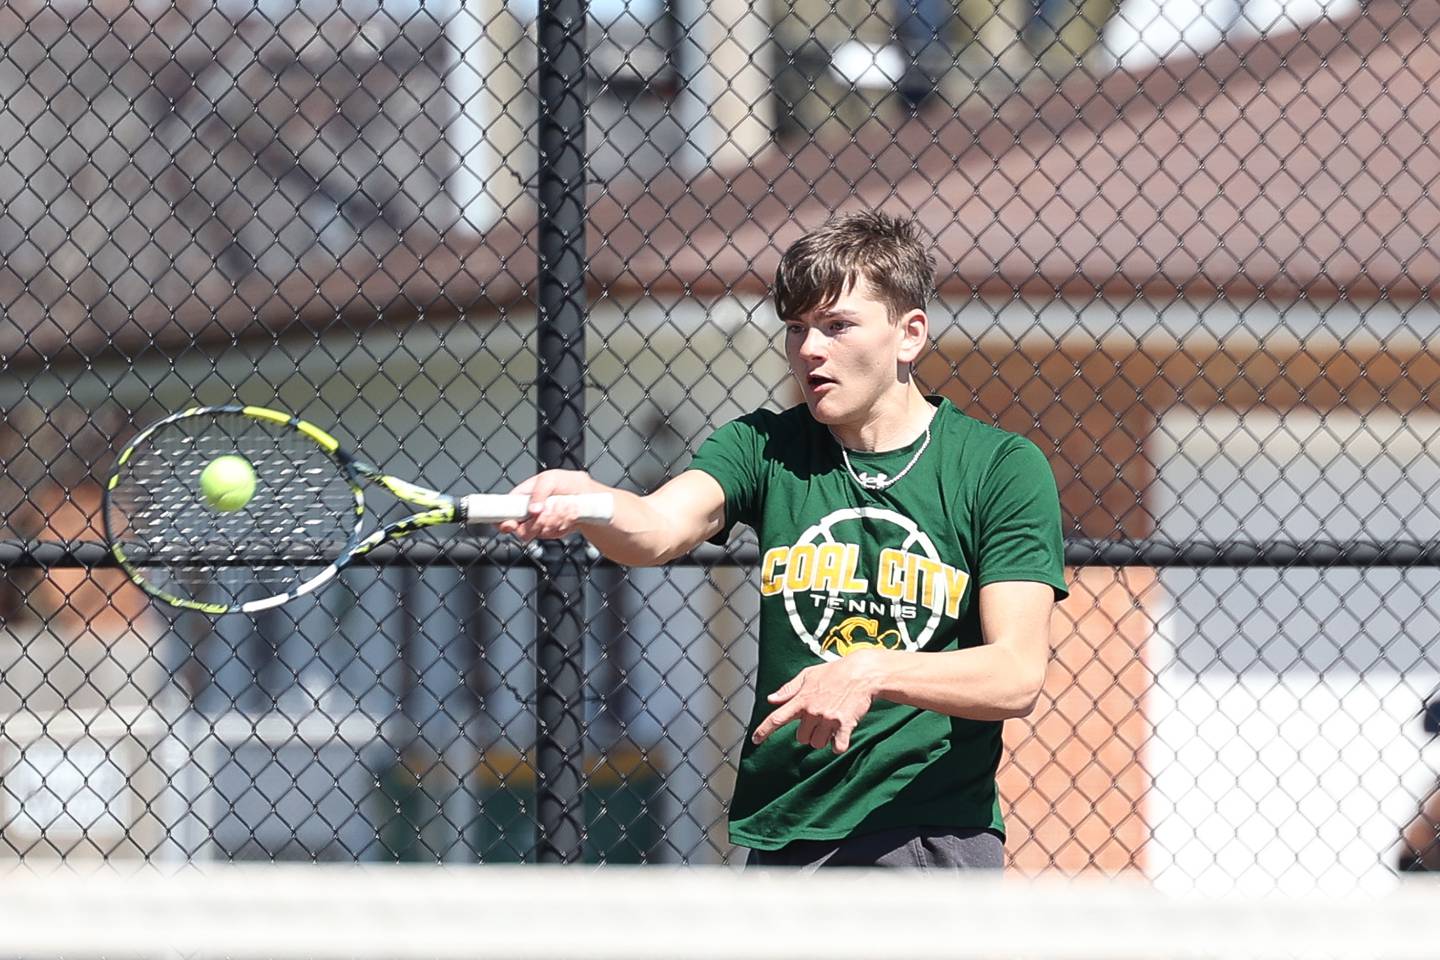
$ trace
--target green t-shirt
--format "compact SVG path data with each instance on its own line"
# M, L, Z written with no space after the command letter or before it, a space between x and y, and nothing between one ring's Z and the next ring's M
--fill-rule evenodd
M928 447L905 476L883 491L863 490L847 472L836 439L801 404L783 413L760 410L720 427L701 445L690 466L714 477L726 493L725 527L715 539L722 543L737 522L757 530L761 552L761 601L758 675L749 733L772 711L765 697L805 668L864 645L923 651L953 650L982 644L976 591L989 582L1022 580L1044 582L1065 597L1060 513L1055 481L1044 456L1032 442L962 415L949 401L931 398L937 406ZM886 701L875 701L843 755L797 744L792 723L756 747L746 738L730 814L731 842L758 849L776 849L796 839L828 839L905 826L1003 829L995 777L1001 752L1001 722L962 719ZM925 440L881 454L849 453L856 472L899 474Z

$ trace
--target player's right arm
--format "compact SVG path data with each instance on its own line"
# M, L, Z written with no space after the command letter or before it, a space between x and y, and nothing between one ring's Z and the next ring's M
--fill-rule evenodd
M530 495L530 514L526 520L499 523L499 530L526 540L562 537L578 530L608 559L629 566L661 565L688 552L723 529L726 497L717 480L701 470L687 470L646 496L600 484L583 471L550 470L524 481L512 492ZM576 521L573 507L547 504L548 498L556 494L608 493L614 496L614 517L606 524Z

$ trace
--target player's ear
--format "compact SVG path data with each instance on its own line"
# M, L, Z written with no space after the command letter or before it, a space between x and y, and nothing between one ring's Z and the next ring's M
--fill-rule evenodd
M912 363L916 361L928 342L928 318L924 310L915 309L908 312L901 318L899 325L902 337L898 359L904 363Z

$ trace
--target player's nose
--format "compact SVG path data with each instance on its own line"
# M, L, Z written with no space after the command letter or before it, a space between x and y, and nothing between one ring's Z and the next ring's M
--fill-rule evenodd
M816 327L809 327L799 345L798 352L799 357L807 360L823 358L827 344L826 336Z

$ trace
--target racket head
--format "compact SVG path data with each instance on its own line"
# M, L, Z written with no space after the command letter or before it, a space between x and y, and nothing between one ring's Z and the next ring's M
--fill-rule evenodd
M365 507L360 473L332 436L290 414L259 407L230 405L191 408L167 417L142 430L122 451L104 492L103 526L109 549L131 580L156 598L178 608L213 614L264 609L309 592L333 578L359 542ZM256 472L255 492L242 507L224 512L213 507L200 490L200 474L217 456L242 456Z

